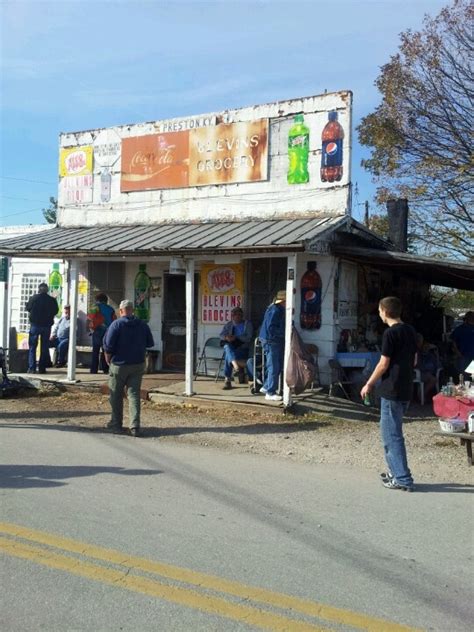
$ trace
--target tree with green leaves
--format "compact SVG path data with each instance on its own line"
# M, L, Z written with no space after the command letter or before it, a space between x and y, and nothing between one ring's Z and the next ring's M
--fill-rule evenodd
M44 217L47 223L55 224L57 221L57 199L53 197L49 197L49 202L50 204L48 208L43 208L42 211Z
M474 161L472 139L474 124L474 93L473 70L474 37L472 29L474 10L471 0L455 0L434 18L426 16L419 32L408 30L401 34L399 50L382 69L375 83L383 98L375 111L363 118L358 128L360 142L371 149L371 157L363 162L363 166L372 173L377 184L377 202L382 205L387 199L401 197L410 200L410 224L409 231L421 250L441 256L465 257L473 259L474 227L473 203L474 199Z

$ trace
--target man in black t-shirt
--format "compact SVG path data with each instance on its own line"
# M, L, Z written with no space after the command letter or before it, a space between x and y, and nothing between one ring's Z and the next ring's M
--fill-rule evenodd
M49 346L49 340L54 318L58 311L58 304L55 298L51 297L48 293L48 285L45 283L40 283L38 289L38 293L30 297L26 305L26 310L29 314L30 328L28 342L29 347L28 362L28 373L35 373L36 369L36 353L38 342L41 341L40 356L38 367L38 373L46 373L46 367L50 363Z
M408 465L402 426L404 413L412 396L414 367L416 363L416 333L413 327L402 322L401 317L402 306L398 297L385 297L379 303L379 314L382 321L389 326L383 334L382 343L381 358L369 379L360 392L362 399L372 390L380 378L382 381L378 391L381 397L381 407L380 426L388 472L381 474L383 485L390 489L413 491L413 480Z

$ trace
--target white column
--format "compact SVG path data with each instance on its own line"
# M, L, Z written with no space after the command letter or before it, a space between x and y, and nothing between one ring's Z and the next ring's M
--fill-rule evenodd
M295 286L297 258L296 253L288 256L287 261L286 303L285 345L284 356L283 387L283 402L285 408L292 405L292 396L289 388L286 383L286 375L290 351L292 325L294 317L295 297Z
M0 308L2 316L2 328L0 341L0 345L5 349L9 347L10 306L11 284L11 277L12 273L11 268L11 259L6 257L0 257L0 266L2 258L6 261L6 265L5 269L2 269L3 276L0 282Z
M67 381L74 382L76 373L76 353L77 331L78 292L78 273L79 263L77 259L73 259L70 263L70 285L69 289L70 309L70 332L68 356Z
M194 259L185 259L186 273L186 349L185 372L185 396L193 396L193 376L194 368L193 364L194 352L194 321L193 317L194 311Z

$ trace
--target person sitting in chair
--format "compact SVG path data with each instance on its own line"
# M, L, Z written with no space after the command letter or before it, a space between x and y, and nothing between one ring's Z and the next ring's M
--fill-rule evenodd
M63 315L52 327L50 339L50 346L56 348L57 352L56 363L56 367L60 368L66 366L69 346L70 326L70 306L65 304L63 311Z
M223 389L227 390L232 388L231 381L233 370L237 372L240 384L244 383L245 379L244 367L249 354L249 344L253 334L253 328L250 321L244 320L243 311L240 307L234 307L231 312L231 321L225 324L220 334L221 344L224 349L224 374L225 380Z
M438 352L436 345L431 344L425 341L423 335L418 332L416 336L417 348L417 361L415 368L420 370L420 376L423 383L426 397L430 398L435 394L437 381L436 377L438 368L441 368Z

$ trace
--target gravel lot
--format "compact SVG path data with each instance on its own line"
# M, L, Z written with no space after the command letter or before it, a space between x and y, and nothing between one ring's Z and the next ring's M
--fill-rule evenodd
M193 404L178 405L144 402L142 412L143 439L133 441L152 440L182 442L201 445L229 451L261 454L303 462L354 465L378 472L385 469L379 434L378 423L342 420L322 414L302 417L285 416L269 411L222 409ZM15 423L60 425L83 431L101 432L110 417L108 399L105 395L78 390L61 393L55 387L39 392L29 391L20 397L0 399L0 424ZM465 446L461 447L459 441L433 435L439 427L435 418L405 423L405 432L409 462L415 480L453 484L474 484L474 468L467 465Z

